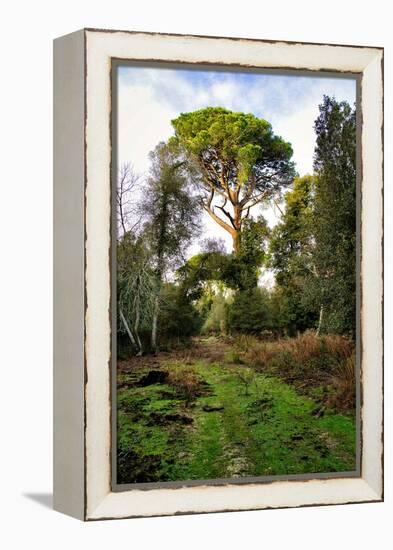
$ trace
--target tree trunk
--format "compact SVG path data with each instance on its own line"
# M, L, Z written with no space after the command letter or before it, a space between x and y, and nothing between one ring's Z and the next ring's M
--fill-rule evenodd
M137 356L141 356L143 353L143 348L139 335L140 314L140 300L139 293L137 294L138 298L136 303L135 322L134 328L135 334L136 339L139 347L139 352L138 350Z
M321 306L320 309L319 320L317 329L316 334L318 337L319 335L321 330L323 319L323 306Z
M153 309L152 327L151 338L151 345L154 352L158 351L157 350L157 329L158 325L159 307L159 294L157 294L155 298Z
M133 335L125 318L123 313L121 309L120 308L119 313L120 317L123 323L127 333L129 337L131 342L135 348L138 348L137 344Z
M162 257L159 256L158 263L159 261L159 268L157 274L156 290L153 307L152 323L151 336L151 345L152 349L156 354L157 350L157 340L158 326L158 322L160 307L160 295L162 286L162 282L163 264Z
M165 189L161 198L161 204L159 220L159 229L157 243L157 259L156 282L156 293L154 301L153 312L151 336L151 345L152 349L156 354L157 350L157 332L160 303L160 291L161 291L163 275L165 271L165 252L167 245L166 240L168 232L168 213L169 191Z
M234 228L234 232L232 236L233 240L233 251L235 254L239 253L241 244L241 234L242 216L242 212L241 207L237 204L233 204L234 213L233 222Z
M236 231L232 236L233 242L233 252L236 254L238 254L240 250L241 238L240 230Z

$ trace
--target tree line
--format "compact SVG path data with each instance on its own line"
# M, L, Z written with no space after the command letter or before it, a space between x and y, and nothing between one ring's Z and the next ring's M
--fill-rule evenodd
M220 107L210 107L181 115L171 122L175 133L166 143L159 143L150 156L150 170L147 178L138 178L128 164L120 169L117 193L118 219L117 261L118 339L121 349L129 347L136 354L162 349L175 340L182 342L202 331L289 335L308 329L355 336L356 278L356 111L349 104L324 95L315 124L316 140L313 174L301 177L296 173L291 144L275 134L270 123L251 114L236 113ZM224 231L232 237L232 251L227 252L220 238L203 240L202 216L205 211L217 225L217 235ZM281 212L280 221L271 230L258 207L275 203ZM259 283L263 269L273 270L276 284L269 290ZM199 253L189 257L190 244L198 242Z

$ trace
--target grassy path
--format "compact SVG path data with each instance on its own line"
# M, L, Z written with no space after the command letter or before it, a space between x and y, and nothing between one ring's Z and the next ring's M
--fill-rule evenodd
M166 363L165 369L192 369L207 389L190 403L180 396L176 388L165 382L137 386L134 381L146 375L146 371L121 375L118 404L118 422L120 458L119 462L120 482L156 481L231 478L231 477L349 471L355 469L355 426L352 417L328 413L321 417L315 416L316 404L312 399L299 395L294 389L277 378L251 372L243 365L235 365L222 361L214 363L198 360L187 365ZM247 388L243 381L245 373L249 375Z

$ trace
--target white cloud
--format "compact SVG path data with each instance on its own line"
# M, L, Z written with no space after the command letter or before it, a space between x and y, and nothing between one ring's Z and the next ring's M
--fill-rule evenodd
M148 153L153 150L159 141L168 139L173 133L170 121L178 114L172 109L156 100L152 88L147 85L136 85L120 91L118 101L118 158L119 164L130 160L138 173L147 173L149 166Z
M211 94L216 102L220 104L228 105L232 103L234 96L235 98L238 92L239 92L238 87L236 83L228 81L224 81L213 83L211 90Z
M293 159L300 175L304 175L313 171L313 156L316 138L314 130L314 122L318 116L319 112L319 105L322 101L323 95L328 95L335 96L338 101L347 100L352 104L355 100L356 90L354 81L339 79L324 79L320 78L308 92L303 100L295 103L293 111L286 116L282 116L278 113L272 114L270 122L271 122L275 132L291 143L294 151Z

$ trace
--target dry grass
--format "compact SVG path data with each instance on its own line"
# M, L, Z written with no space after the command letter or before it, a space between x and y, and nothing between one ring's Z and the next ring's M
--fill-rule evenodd
M194 371L192 367L187 366L173 365L172 363L171 368L167 368L167 376L166 383L174 388L185 397L186 403L190 403L193 398L197 396L200 389L200 379Z
M349 410L353 408L356 397L356 386L355 379L356 365L355 354L353 353L346 359L339 363L336 373L332 377L332 384L334 391L332 392L327 400L327 405L330 407L337 408L341 410Z
M248 361L256 366L262 367L266 365L275 357L282 354L288 354L298 363L304 364L313 359L319 358L323 352L330 354L339 362L344 361L351 357L354 351L354 346L353 342L346 338L336 335L327 335L319 337L314 331L306 331L295 338L287 339L281 339L271 342L257 342L248 349L247 356Z
M248 363L256 367L262 368L268 365L271 360L276 356L278 351L277 346L278 342L274 343L268 343L260 342L247 351L246 357Z
M349 359L354 353L354 342L342 336L336 335L326 335L321 338L325 345L329 353L330 353L336 357L340 360Z
M258 341L244 353L245 362L259 370L273 371L273 373L280 376L290 383L294 383L298 389L307 393L312 387L323 386L328 387L326 402L327 406L343 411L353 409L355 402L355 349L354 342L344 337L337 335L327 335L319 336L313 331L306 331L295 338L281 339L271 342Z
M259 340L254 336L247 334L241 334L237 336L236 335L234 342L234 346L238 351L242 352L246 352L253 348L254 347L259 343Z

